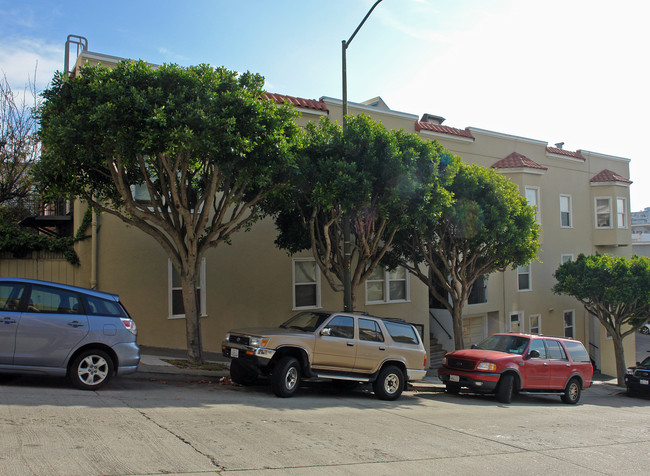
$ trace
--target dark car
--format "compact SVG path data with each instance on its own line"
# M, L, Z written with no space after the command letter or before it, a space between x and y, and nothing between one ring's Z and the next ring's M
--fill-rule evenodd
M628 368L626 372L625 379L627 390L627 394L630 395L643 394L650 395L650 357L648 357L641 362L637 362L637 366Z
M539 395L559 395L564 403L574 404L579 401L582 389L590 387L592 383L593 369L588 353L582 343L571 339L533 335L508 333L510 334L494 334L473 348L451 352L445 356L443 367L438 370L439 377L445 385L447 393L456 394L466 389L474 393L495 394L501 403L510 403L514 394Z
M137 327L122 305L117 295L39 280L1 277L0 282L0 373L13 373L58 376L67 376L73 385L81 389L95 390L107 383L113 376L136 372L140 358L140 351L136 343Z

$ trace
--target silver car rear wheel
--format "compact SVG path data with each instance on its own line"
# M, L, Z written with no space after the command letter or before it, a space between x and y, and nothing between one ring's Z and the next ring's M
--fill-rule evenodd
M114 372L113 360L104 352L99 350L90 350L82 353L75 358L68 371L68 375L73 385L80 389L89 390L95 390L106 384L111 378Z

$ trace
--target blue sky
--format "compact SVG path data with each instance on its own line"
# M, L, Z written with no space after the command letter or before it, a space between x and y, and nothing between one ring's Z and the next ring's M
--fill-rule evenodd
M452 0L382 0L348 49L348 100L361 101L380 95L392 109L420 115L428 113L447 117L446 125L461 128L472 126L554 143L564 141L566 150L584 149L631 159L631 210L650 207L650 160L647 146L650 72L648 63L650 3L644 0ZM172 62L187 65L202 63L264 74L268 91L314 99L324 96L341 98L341 40L348 39L375 0L192 0L70 1L48 0L0 0L0 72L5 74L14 88L20 90L37 69L37 86L44 88L56 69L63 69L64 44L68 34L87 37L90 51L160 63Z

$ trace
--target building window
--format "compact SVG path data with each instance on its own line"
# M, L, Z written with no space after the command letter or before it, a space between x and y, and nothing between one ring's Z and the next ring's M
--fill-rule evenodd
M487 276L479 276L474 283L468 297L468 304L479 304L487 302Z
M573 261L574 257L574 255L572 254L562 254L561 257L561 263L559 264L563 264L569 261Z
M541 218L539 200L539 188L535 187L525 187L525 196L527 200L528 204L536 209L536 220L538 224L541 224Z
M573 226L572 221L572 199L571 195L560 195L560 204L561 226L563 228L570 228Z
M137 202L150 203L151 199L148 188L146 183L142 183L144 184L139 184L131 185L130 188L133 199Z
M565 337L570 338L574 338L575 315L573 310L564 311L564 333Z
M626 198L617 197L616 201L617 205L617 226L619 229L623 229L627 228L627 213Z
M517 266L517 279L518 291L528 291L532 290L531 279L530 264L525 266Z
M540 334L541 332L541 315L537 314L539 315L530 315L529 318L529 332L532 334Z
M517 333L522 331L521 327L521 323L523 312L519 311L515 312L511 312L509 318L509 332L513 332Z
M293 309L317 308L321 306L320 285L320 273L316 261L312 258L306 258L302 259L293 259Z
M391 302L406 302L409 298L409 289L408 274L405 268L399 267L392 271L377 267L366 281L366 304L375 304Z
M168 284L169 306L169 319L181 318L185 318L185 314L180 276L175 269L170 259L168 259ZM204 257L201 261L199 276L199 281L196 292L197 296L200 314L202 317L207 315L206 308L206 260Z
M612 215L611 198L606 197L604 198L596 198L595 202L596 210L596 228L603 229L612 228Z

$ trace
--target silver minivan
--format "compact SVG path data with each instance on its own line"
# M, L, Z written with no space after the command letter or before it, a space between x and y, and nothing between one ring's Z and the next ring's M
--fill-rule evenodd
M136 325L120 302L117 295L39 280L5 277L0 277L0 373L40 374L54 376L67 376L71 383L80 389L95 390L107 383L115 375L122 375L136 372L140 359L140 351L136 342L137 332Z

